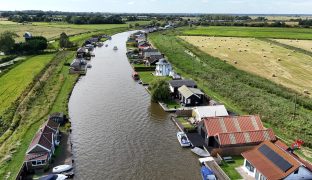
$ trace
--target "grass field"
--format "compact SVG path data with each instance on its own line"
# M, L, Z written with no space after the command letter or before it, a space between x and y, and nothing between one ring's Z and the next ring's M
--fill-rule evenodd
M233 163L227 163L224 161L222 161L222 165L220 166L225 173L230 177L230 179L234 180L234 179L238 180L236 179L240 179L242 178L240 174L237 172L235 168L242 166L243 166L244 162L244 158L241 156L232 156L232 157L234 161Z
M0 109L0 113L1 115L4 111L4 110L8 108L21 94L32 81L35 76L49 63L54 55L55 54L49 54L45 55L41 55L33 57L31 57L23 63L19 65L4 75L0 77L0 100L1 104Z
M243 38L221 37L212 37L190 36L183 36L182 39L193 45L198 47L202 51L207 53L222 60L226 60L230 64L240 69L260 76L292 89L302 94L307 90L312 93L312 57L301 53L297 52L253 38Z
M288 45L303 49L307 51L312 52L312 40L297 40L281 39L272 39L275 41Z
M238 69L234 67L230 64L226 63L219 59L211 56L197 48L175 36L175 33L166 32L166 34L162 33L152 33L149 37L153 44L157 48L168 57L168 59L174 67L176 71L184 77L194 79L200 88L210 97L225 104L227 108L239 114L259 114L262 120L276 131L277 135L285 139L290 142L297 138L305 139L305 146L312 147L311 139L312 135L310 130L312 127L312 100L303 96L297 96L297 110L294 118L294 100L296 95L295 91L284 87L264 78L255 75ZM198 59L192 58L189 54L185 53L187 49L198 57Z
M219 26L212 26L208 27L197 27L189 29L184 29L183 34L184 35L208 36L213 36L234 37L247 37L266 38L270 38L291 39L312 39L312 29L298 28L282 28L260 27L239 27Z
M84 33L89 32L101 31L106 30L118 28L128 28L130 24L134 25L135 23L139 23L140 25L144 25L149 23L149 21L136 21L123 24L93 24L79 25L64 23L53 23L39 22L35 22L31 24L19 24L14 22L6 21L0 21L0 33L1 33L8 30L16 33L20 36L15 40L19 41L23 41L23 36L25 32L31 32L33 36L43 36L50 40L58 38L61 33L64 32L68 35L72 35Z

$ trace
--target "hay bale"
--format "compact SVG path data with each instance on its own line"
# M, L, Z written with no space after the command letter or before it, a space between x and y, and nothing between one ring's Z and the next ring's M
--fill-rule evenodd
M293 54L294 53L297 51L293 50Z
M242 50L239 50L239 52L242 52Z
M281 61L281 58L276 59L279 61Z
M265 55L263 55L263 57L268 57Z
M227 61L228 60L224 60L225 64Z
M217 46L220 48L222 46Z
M249 45L246 45L247 48Z
M263 48L262 51L265 51Z
M230 50L232 48L227 48Z
M234 64L238 64L238 62L236 61L234 61Z
M243 50L246 52L247 52L247 49Z
M272 74L272 77L278 77L274 74Z
M306 94L310 94L310 93L306 88L303 92Z
M291 56L291 54L287 54L287 56Z

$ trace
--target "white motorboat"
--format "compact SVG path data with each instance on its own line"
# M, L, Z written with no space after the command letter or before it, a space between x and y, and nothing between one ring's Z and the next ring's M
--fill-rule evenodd
M89 64L88 63L87 68L92 68L92 66L93 65Z
M103 42L98 42L97 45L98 47L102 47L103 46Z
M118 47L116 46L114 46L113 50L118 50Z
M209 157L210 155L211 154L203 149L196 147L195 147L191 149L191 151L199 156L204 157Z
M189 140L184 132L177 132L177 138L182 148L183 147L187 147L191 146L191 144Z
M39 178L39 180L64 180L68 178L66 175L60 174L52 174Z
M108 44L106 44L105 47L108 47Z
M57 166L53 168L52 172L55 173L61 173L71 170L73 168L72 165L59 165L61 166Z

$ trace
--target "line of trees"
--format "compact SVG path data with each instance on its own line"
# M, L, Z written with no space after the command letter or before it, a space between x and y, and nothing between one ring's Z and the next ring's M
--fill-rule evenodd
M0 34L0 51L6 53L4 54L9 54L16 53L14 54L23 53L31 54L40 52L44 50L48 47L48 42L46 38L42 36L36 36L25 40L25 42L23 42L15 43L15 38L19 37L18 36L17 34L9 31L6 31Z
M76 24L122 24L124 23L121 17L117 15L115 15L106 17L100 16L67 16L65 19L65 20L67 23Z

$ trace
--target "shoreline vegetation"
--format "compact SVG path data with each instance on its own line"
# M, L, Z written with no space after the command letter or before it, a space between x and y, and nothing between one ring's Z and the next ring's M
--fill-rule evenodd
M75 55L75 51L65 50L50 54L51 60L37 75L31 78L33 82L28 85L24 90L18 101L16 101L8 108L11 113L8 114L13 120L5 133L0 138L0 179L15 179L16 176L24 160L25 153L34 135L42 124L47 118L49 113L58 112L62 112L68 116L68 101L72 91L76 83L79 79L79 75L73 75L68 73L68 68L67 64L71 62ZM118 28L106 29L78 35L70 37L71 41L79 45L80 45L87 39L95 35L102 34L106 34L111 35L128 30L128 27L120 27ZM25 61L6 73L7 74L19 67L28 62L29 61ZM56 50L58 47L58 39L54 43ZM0 81L4 78L0 77ZM65 132L67 129L63 129ZM32 57L36 58L37 56Z
M161 33L153 33L148 36L153 45L166 55L176 71L184 77L195 80L200 88L209 96L223 104L229 109L239 114L259 114L267 126L273 128L277 135L287 142L288 144L292 143L295 139L299 138L305 141L306 150L310 152L312 135L310 131L312 123L308 120L312 118L311 107L312 104L311 99L300 96L295 92L291 90L265 79L237 69L232 66L227 64L222 61L203 52L194 46L175 36L181 34L180 29L169 32ZM196 60L188 55L185 51L190 51L198 57ZM311 161L311 157L307 156L300 152L299 153ZM296 112L294 113L295 102L293 98L297 97L296 102Z

